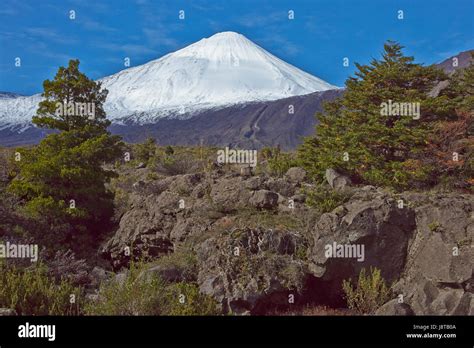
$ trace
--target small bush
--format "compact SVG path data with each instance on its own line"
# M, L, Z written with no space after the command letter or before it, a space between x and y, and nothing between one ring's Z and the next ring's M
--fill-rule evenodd
M163 311L165 294L165 285L163 281L157 278L149 279L146 281L138 278L143 266L131 263L130 270L124 282L122 283L115 280L105 283L100 288L98 301L88 303L85 308L86 314L93 315L161 315Z
M326 306L307 304L303 306L294 307L286 309L273 309L265 315L278 316L345 316L350 315L348 312L340 309L332 308Z
M165 150L165 154L169 156L174 154L174 150L172 146L168 145L169 146L166 146Z
M181 283L170 284L168 288L167 295L168 305L166 315L173 315L188 316L195 315L219 315L217 304L211 297L204 295L200 293L198 287L194 284L181 282Z
M162 256L156 261L151 264L154 265L161 265L167 267L172 267L176 269L179 273L184 281L195 281L198 271L197 266L197 262L195 254L189 249L184 248L182 249L178 249L173 252L166 255Z
M188 174L207 172L211 169L216 159L216 148L209 147L171 146L162 147L158 146L154 154L148 161L148 167L158 174L171 176L175 175Z
M131 263L130 270L123 284L116 281L112 281L103 285L100 290L99 301L88 303L86 307L86 313L92 315L214 315L218 314L217 305L213 299L205 295L200 294L196 285L189 283L178 283L170 284L157 277L143 277L139 276L147 266L142 263L137 264Z
M293 154L281 152L281 150L277 147L273 148L269 147L266 147L260 150L259 159L261 164L258 168L259 173L261 171L265 172L270 175L274 176L281 177L292 167L297 166L297 163L295 159Z
M178 155L166 155L162 157L154 159L153 167L160 173L171 176L191 173L196 166L196 159L189 155L183 154Z
M356 287L353 287L351 281L343 280L343 289L347 303L349 308L356 311L361 314L373 314L382 305L390 299L390 291L381 275L380 269L370 267L370 274L366 274L366 270L363 268L360 272Z
M72 284L76 286L81 285L85 285L90 282L86 260L82 259L76 259L75 254L70 250L65 251L57 251L52 259L47 262L48 275L57 281L67 280Z
M14 267L6 267L6 265L0 265L0 307L15 309L18 315L76 315L81 314L80 305L82 304L83 296L82 289L74 287L68 280L62 280L57 283L48 276L46 267L40 265L32 268L22 269ZM71 303L72 294L75 299L74 303Z
M428 224L428 228L429 228L431 232L439 232L441 228L441 226L439 222L435 221L433 222L432 222Z
M133 149L135 159L146 164L148 164L149 160L155 155L156 149L156 141L155 139L150 137L146 139L144 143L138 144L135 145Z
M268 159L268 167L272 175L277 175L275 176L282 177L291 167L298 166L292 154L288 153L284 153L277 149L273 149L269 158Z
M334 190L327 186L320 184L313 189L308 191L308 188L305 192L307 196L306 199L306 204L311 207L318 209L322 213L329 212L346 202L350 197L348 193L339 192Z
M7 148L0 148L0 188L5 187L17 173L18 169L18 165L14 159L15 158L13 149Z

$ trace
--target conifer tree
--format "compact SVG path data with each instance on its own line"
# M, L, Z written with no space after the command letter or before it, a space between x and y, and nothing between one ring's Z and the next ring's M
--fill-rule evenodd
M103 108L108 92L106 89L101 89L101 83L91 80L84 74L79 71L79 60L70 60L67 67L60 67L53 80L44 80L43 85L44 91L41 96L45 99L39 103L39 107L37 111L37 115L33 117L33 122L40 127L55 129L62 131L79 130L87 130L105 131L110 124L110 121L106 119L106 114ZM94 115L84 115L76 111L81 111L81 104L93 105Z
M324 112L317 115L319 122L316 128L316 136L307 137L298 151L299 159L304 167L316 178L323 179L326 168L333 168L351 176L354 181L393 187L401 189L428 181L433 167L422 165L423 149L426 144L430 129L430 122L441 112L449 112L441 109L449 98L445 97L430 97L429 93L437 82L446 78L443 72L434 67L427 67L414 63L414 58L402 55L402 46L395 42L388 41L385 45L381 60L373 59L369 65L356 64L357 70L354 77L350 77L346 82L346 90L342 97L326 104ZM419 103L419 114L403 115L394 108L393 114L383 115L383 107L389 103Z
M470 64L466 68L462 69L457 69L454 73L450 79L449 84L446 88L441 91L441 95L445 95L449 97L455 101L457 108L467 112L474 113L474 50L471 54Z
M113 196L104 186L114 175L113 171L104 169L104 163L111 162L121 155L123 146L120 137L111 135L106 129L110 122L106 118L103 106L108 90L101 90L100 84L90 80L78 70L79 60L71 60L67 68L60 67L53 81L45 80L43 96L45 100L40 103L34 123L40 126L54 129L59 131L45 137L37 146L27 149L18 149L22 159L18 163L19 173L9 186L10 190L25 200L24 209L33 216L45 220L51 225L65 223L72 225L71 234L88 232L97 234L107 225L113 212ZM65 115L55 109L59 104L64 103L71 105L78 103L95 103L95 117L85 114L69 113Z

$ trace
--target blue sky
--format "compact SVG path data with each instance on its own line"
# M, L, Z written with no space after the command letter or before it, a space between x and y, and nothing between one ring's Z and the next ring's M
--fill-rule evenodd
M121 0L105 1L99 0L25 1L3 0L0 9L0 90L30 95L42 91L42 80L53 77L59 66L66 65L70 58L80 58L81 70L94 79L109 75L124 69L124 57L130 57L132 66L143 64L220 31L237 31L282 59L335 85L342 86L346 78L354 72L354 62L366 63L373 57L379 57L384 42L388 39L397 40L406 47L405 52L414 56L418 62L429 64L441 61L459 52L474 48L474 0L240 0ZM350 58L350 66L345 68L341 62L344 57ZM294 10L295 20L288 20L288 10ZM178 14L180 10L185 10L185 20L179 20ZM21 57L21 67L15 67L15 57ZM398 10L404 11L404 20L397 19ZM75 20L69 18L69 10L75 10Z

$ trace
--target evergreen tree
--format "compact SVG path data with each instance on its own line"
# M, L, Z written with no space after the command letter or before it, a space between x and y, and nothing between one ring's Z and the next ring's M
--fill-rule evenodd
M110 125L110 121L106 119L106 115L103 106L108 93L106 89L101 89L101 83L91 80L84 74L79 71L79 60L70 60L67 67L60 67L53 81L45 80L43 84L44 92L42 93L43 101L39 103L39 107L37 111L37 115L33 117L33 121L37 126L63 131L78 130L103 131ZM83 103L87 105L86 109L94 109L94 115L84 115L79 112ZM83 114L87 110L82 110Z
M474 113L474 50L471 55L470 65L463 69L457 69L454 73L450 79L449 84L446 88L441 91L441 95L445 95L454 100L457 108L467 112Z
M40 126L56 129L61 132L51 134L42 140L38 146L28 149L19 149L22 159L18 162L19 174L10 184L9 189L25 200L24 209L33 216L46 220L47 224L55 225L65 223L69 224L73 227L68 233L89 232L99 233L108 224L113 211L113 195L106 189L105 185L115 173L104 168L104 163L112 162L122 154L122 144L119 136L113 136L105 129L109 123L103 110L107 90L100 90L100 84L90 80L78 70L79 60L70 60L68 68L61 67L53 81L45 81L43 95L46 99L40 103L34 122ZM83 114L72 114L64 115L53 110L57 104L66 101L70 103L95 103L95 117Z
M425 182L430 178L432 166L422 166L423 149L427 142L430 130L430 122L441 114L448 114L447 97L430 97L429 93L437 82L446 78L443 72L433 67L426 67L414 63L414 58L402 55L402 46L390 41L385 44L381 60L373 59L369 65L356 64L357 70L354 77L350 77L346 82L346 90L342 97L332 102L326 103L324 112L317 115L319 122L316 128L316 136L307 138L298 150L299 159L304 167L315 177L322 179L327 168L333 168L351 176L354 181L386 186L392 186L399 189ZM388 116L383 113L385 107L389 103L419 103L419 116L412 111L412 115L402 115L400 108Z

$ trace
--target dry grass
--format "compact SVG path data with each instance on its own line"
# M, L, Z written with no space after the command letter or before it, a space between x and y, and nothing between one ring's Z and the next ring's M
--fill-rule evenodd
M268 315L279 316L343 316L354 315L354 313L347 309L340 309L327 307L327 306L308 305L303 307L299 307L295 309L279 310L272 311L266 314Z

